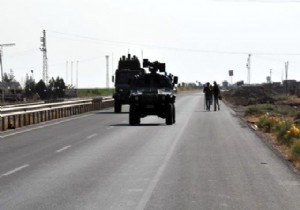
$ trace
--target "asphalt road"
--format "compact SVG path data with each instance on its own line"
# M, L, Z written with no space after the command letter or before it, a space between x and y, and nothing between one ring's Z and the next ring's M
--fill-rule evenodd
M140 126L128 126L128 113L115 114L109 109L54 121L0 134L0 210L102 210L143 210L194 210L227 209L300 210L300 177L243 123L236 117L234 112L223 104L220 111L203 111L203 95L199 93L178 95L176 105L177 123L171 126L166 126L165 121L156 117L143 118Z

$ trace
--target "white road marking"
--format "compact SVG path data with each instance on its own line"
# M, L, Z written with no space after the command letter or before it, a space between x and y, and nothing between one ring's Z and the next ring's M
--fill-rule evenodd
M12 136L23 133L29 132L35 130L36 130L47 127L59 124L70 121L81 118L87 117L92 115L94 114L90 114L86 115L77 117L74 117L70 119L62 120L61 121L47 124L38 126L38 127L31 128L20 131L19 131L5 135L0 136L1 139L2 137L2 139L7 137Z
M85 138L90 139L98 135L98 134L95 133L95 134L90 135Z
M25 165L19 167L7 172L7 173L2 174L0 177L1 178L2 177L11 175L26 168L30 166L29 164L25 164Z
M66 150L71 147L71 145L67 145L69 146L66 146L56 151L58 153L62 152L62 151Z
M167 154L159 168L154 177L151 181L149 185L145 191L135 210L144 210L147 204L150 199L153 192L165 169L175 150L176 146L180 139L183 133L187 126L189 121L187 120L186 120L184 124L179 132L179 133L174 141L171 146L170 149ZM186 118L186 119L189 119L190 116Z

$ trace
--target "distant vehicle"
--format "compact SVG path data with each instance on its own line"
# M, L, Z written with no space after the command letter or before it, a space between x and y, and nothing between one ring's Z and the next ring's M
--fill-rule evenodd
M149 115L155 115L166 120L166 125L171 125L175 123L175 101L176 97L174 89L175 86L178 82L178 77L174 77L173 75L160 74L156 71L165 72L165 64L157 62L149 62L148 59L144 59L143 64L144 68L149 68L150 73L135 76L131 84L131 91L129 99L130 100L129 125L136 125L140 124L140 119Z
M122 56L119 61L118 68L115 73L115 77L113 77L113 82L115 82L115 91L113 95L114 101L115 99L114 106L114 112L116 113L120 113L122 109L122 105L125 104L129 104L130 84L135 75L140 75L145 74L145 71L141 66L140 62L136 56L131 57L130 53L129 55L128 53L128 57Z

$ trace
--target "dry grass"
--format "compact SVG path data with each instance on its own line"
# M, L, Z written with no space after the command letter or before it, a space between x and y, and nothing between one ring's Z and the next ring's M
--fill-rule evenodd
M295 168L300 172L300 158L295 157L292 155L291 148L284 144L278 141L275 133L266 133L260 130L257 130L258 133L273 146L273 148L277 150L281 155L284 159L292 163ZM248 116L242 117L244 118L242 119L251 124L257 124L257 123L259 120L259 116L250 116L252 115Z
M288 96L286 100L288 103L300 103L300 98L299 98L295 96Z
M258 130L257 125L260 117L267 113L270 115L280 116L283 120L292 122L299 126L300 124L300 98L293 96L279 95L274 99L274 103L266 103L264 104L256 100L254 105L247 106L243 106L242 105L243 109L239 108L241 106L232 106L237 104L241 99L241 97L232 97L239 94L234 92L230 94L228 91L229 96L227 101L233 110L234 109L237 113L240 113L236 115L241 118L251 125L252 128L264 139L269 142L272 146L284 159L288 161L300 172L300 158L293 156L292 152L291 145L284 144L284 142L277 140L277 132L275 131L267 133L262 130ZM250 97L249 93L245 95L248 99ZM224 97L225 101L228 98ZM298 118L299 120L299 125L298 122Z

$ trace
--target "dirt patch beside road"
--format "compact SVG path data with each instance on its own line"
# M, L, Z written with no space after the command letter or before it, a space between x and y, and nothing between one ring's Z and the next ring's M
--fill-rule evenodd
M253 88L249 87L241 88L225 92L222 94L223 98L223 102L233 109L238 117L246 123L276 154L282 158L295 170L300 171L300 157L295 155L293 152L293 142L299 142L300 140L298 137L292 140L292 144L287 144L283 141L278 139L278 131L267 131L259 126L260 121L263 116L277 116L288 121L298 129L300 124L296 124L300 121L300 99L296 97L282 97L273 91L269 94L264 91L264 88L257 87Z

